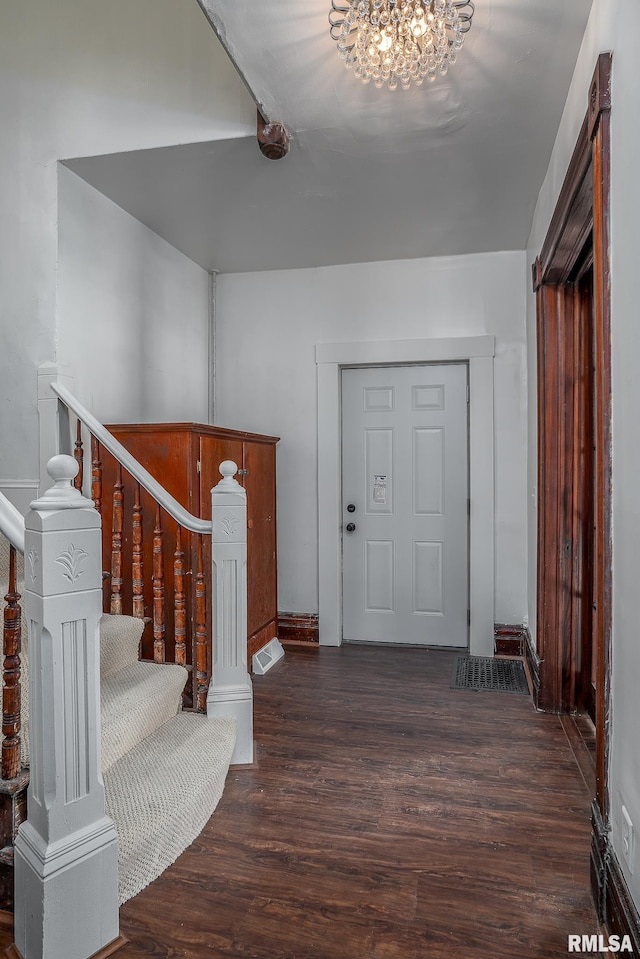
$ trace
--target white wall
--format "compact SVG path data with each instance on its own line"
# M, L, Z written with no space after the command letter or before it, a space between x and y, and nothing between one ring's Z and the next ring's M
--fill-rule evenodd
M62 165L59 170L58 359L74 371L74 391L101 422L208 421L208 398L209 274Z
M526 613L526 367L525 344L525 260L521 252L352 265L319 269L219 276L217 283L216 378L217 424L282 436L278 449L279 609L310 613L318 610L317 561L317 418L315 344L321 342L465 336L493 333L496 337L495 384L496 430L496 621L522 624Z
M36 370L40 363L58 359L56 321L57 211L57 160L61 158L255 134L255 108L195 0L55 0L22 0L0 4L0 211L0 488L4 479L31 481L37 478Z
M587 106L588 88L599 52L613 50L612 106L611 207L613 451L613 612L611 755L610 772L614 847L637 905L640 907L640 761L637 741L640 724L640 646L636 605L640 572L637 547L640 540L640 498L637 491L640 472L640 445L638 441L640 330L637 305L638 246L637 225L640 220L640 183L636 164L640 151L640 89L637 54L640 43L640 4L635 0L595 0L545 183L540 194L527 253L530 262L540 250ZM623 860L620 830L620 809L623 801L629 811L636 830L636 851L632 875ZM535 432L530 430L529 471L530 503L534 493ZM531 510L529 566L533 570L535 562L534 514ZM535 323L535 304L530 294L528 304L528 326L531 331ZM535 610L535 580L530 581L530 616ZM534 376L531 376L530 410L533 418L535 409Z

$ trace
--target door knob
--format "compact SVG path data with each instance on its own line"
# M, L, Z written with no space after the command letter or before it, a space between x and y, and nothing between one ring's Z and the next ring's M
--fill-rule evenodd
M354 503L353 505L352 503L347 506L347 511L350 513L352 513L356 511L356 507Z
M355 531L356 527L355 523L349 522L346 526L346 531L350 533L354 531Z

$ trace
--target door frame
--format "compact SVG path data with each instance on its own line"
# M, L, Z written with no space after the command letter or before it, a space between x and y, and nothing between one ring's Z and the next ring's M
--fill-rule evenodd
M611 444L611 278L609 248L610 190L610 167L611 53L600 54L589 90L588 108L541 252L533 265L533 286L537 301L538 341L538 555L537 653L541 660L537 706L553 712L572 711L571 690L577 666L570 642L570 623L575 614L573 590L567 590L562 558L574 555L575 529L571 514L571 497L565 494L572 489L574 464L579 456L572 427L563 411L576 394L574 363L574 296L572 278L591 236L593 252L593 312L592 325L595 360L593 422L595 506L594 520L596 529L593 560L593 624L597 661L596 704L596 807L606 830L609 813L608 779L610 670L612 617ZM564 395L558 396L556 386L562 380Z
M467 362L469 369L469 594L470 614L469 643L471 655L494 656L494 558L495 554L494 503L494 371L495 337L490 335L472 337L331 343L316 344L318 403L318 542L319 564L319 643L325 646L340 646L342 642L342 566L341 369L346 367Z

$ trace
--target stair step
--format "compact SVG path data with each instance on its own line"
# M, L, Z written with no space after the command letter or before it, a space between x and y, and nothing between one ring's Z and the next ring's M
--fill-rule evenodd
M176 715L181 703L181 695L188 678L187 670L180 665L145 662L135 662L114 674L101 683L102 766L103 772L168 720Z
M127 666L138 661L139 648L145 621L138 618L125 615L117 615L103 614L100 624L100 672L102 681Z
M100 659L101 685L122 669L138 663L138 651L144 624L142 620L129 616L116 616L104 614L100 622ZM23 615L22 638L21 671L22 696L21 701L21 741L22 767L29 768L30 759L28 693L29 683L29 667L26 623ZM114 694L111 690L112 684L107 682L107 695L110 702ZM168 715L173 715L179 707L175 706ZM186 681L184 676L178 699ZM168 717L162 712L162 722ZM144 736L149 734L149 729L145 728ZM111 747L109 743L106 752L110 753ZM153 722L152 729L158 724ZM105 725L103 720L103 737ZM117 758L122 754L118 752ZM160 668L165 668L163 663Z
M172 718L110 767L104 776L107 815L116 823L118 843L119 899L121 905L139 892L162 873L197 837L214 811L221 796L235 743L235 721L231 719L210 719L200 714L182 712Z

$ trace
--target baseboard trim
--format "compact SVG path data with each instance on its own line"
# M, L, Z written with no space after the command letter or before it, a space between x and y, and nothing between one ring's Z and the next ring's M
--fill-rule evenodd
M513 625L496 623L494 626L494 652L499 655L522 657L524 653L525 637L524 639L525 627L521 625Z
M128 944L129 940L120 935L110 943L91 956L90 959L106 959L124 946ZM7 959L24 959L14 943L5 950L4 955Z
M278 612L278 635L281 642L285 645L290 644L319 646L319 637L318 614L289 612Z
M611 844L608 832L595 799L592 805L591 881L592 893L598 912L598 917L609 935L629 936L634 955L640 955L640 914L632 898L614 849Z
M524 628L524 652L525 662L530 675L532 691L532 696L535 708L539 708L540 674L540 668L541 660L536 649L528 627Z

